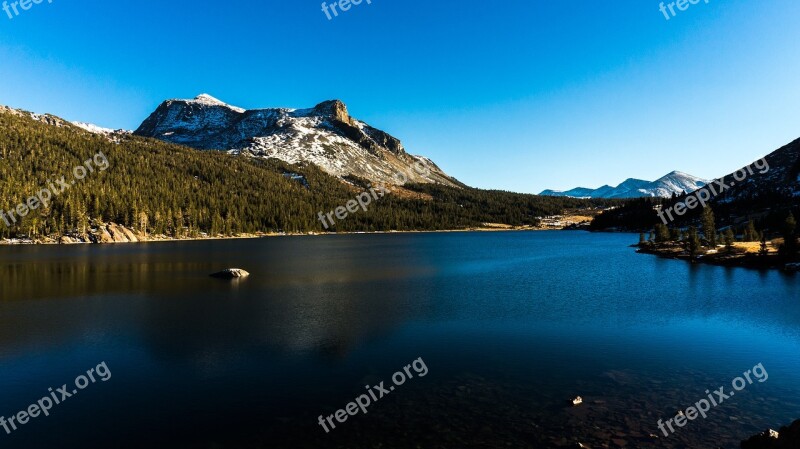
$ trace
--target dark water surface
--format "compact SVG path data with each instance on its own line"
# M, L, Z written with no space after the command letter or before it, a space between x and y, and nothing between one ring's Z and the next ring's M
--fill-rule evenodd
M0 414L7 419L66 383L73 390L75 377L105 361L112 375L106 383L100 380L9 434L0 427L0 448L170 448L343 447L354 448L567 447L578 440L591 447L736 447L745 436L800 418L800 276L689 264L637 254L629 246L638 236L571 232L359 235L99 246L1 247L0 259ZM761 362L770 377L754 383L666 439L655 424L703 398ZM327 434L317 422L319 415L331 415L381 380L392 386L391 375L421 356L429 373L415 376ZM252 276L239 282L218 281L207 274L232 266L249 270ZM566 401L580 394L586 402L573 408Z

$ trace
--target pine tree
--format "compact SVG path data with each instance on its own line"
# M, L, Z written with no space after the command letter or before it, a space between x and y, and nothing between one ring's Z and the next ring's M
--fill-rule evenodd
M745 242L750 242L759 241L759 237L754 222L750 220L747 225L744 231L743 236Z
M670 232L667 226L663 224L659 223L655 225L656 239L655 239L657 243L667 243L670 239Z
M726 251L728 253L733 253L734 247L735 236L732 228L728 228L724 234L724 239Z
M765 231L761 233L761 242L759 251L759 255L763 256L767 256L769 253L769 249L766 238L766 233Z
M691 259L694 259L702 246L697 230L694 226L690 226L688 230L687 241L687 248L690 254Z
M716 248L717 242L717 235L715 219L713 211L710 206L706 206L703 210L701 222L702 222L702 231L706 241L707 241L709 247L713 249Z
M784 242L780 249L782 255L787 258L792 259L796 256L798 249L797 240L795 232L796 228L796 221L794 215L790 212L789 216L787 217L783 227L783 232Z

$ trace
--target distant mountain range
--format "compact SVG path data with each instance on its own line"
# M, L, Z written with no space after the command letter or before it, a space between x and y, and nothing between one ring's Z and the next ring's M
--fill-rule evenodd
M748 167L720 177L708 189L714 192L709 202L716 217L718 227L733 225L740 232L750 220L755 221L758 230L766 230L772 237L782 229L789 211L793 211L796 216L800 216L800 138L748 165ZM662 222L654 208L654 204L661 204L662 209L666 210L687 201L687 195L682 195L676 198L659 201L650 201L632 202L621 207L606 211L593 221L592 228L596 230L610 229L636 231L645 231ZM675 218L669 225L681 228L698 224L702 208L697 207Z
M615 187L605 185L596 189L579 187L566 191L545 190L539 194L545 196L555 196L579 198L625 199L647 197L654 197L669 198L676 194L680 195L686 192L692 192L706 185L709 181L678 171L674 171L654 181L649 181L631 178Z
M252 157L279 159L290 164L313 163L329 174L338 177L354 176L376 182L398 185L398 173L406 174L411 183L431 183L452 186L463 185L442 171L428 158L407 154L400 140L349 115L346 105L338 100L325 101L309 109L272 108L248 110L229 105L207 94L202 94L191 100L174 99L165 101L134 131L135 135L153 138L202 150L221 150ZM421 163L425 164L426 170L414 170Z

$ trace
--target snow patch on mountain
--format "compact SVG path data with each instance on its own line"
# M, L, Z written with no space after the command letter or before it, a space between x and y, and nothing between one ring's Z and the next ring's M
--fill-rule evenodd
M85 130L94 134L100 134L104 135L113 134L122 130L116 130L108 128L104 128L93 124L81 122L70 122L74 125Z
M113 129L101 127L90 123L80 122L71 122L71 124L90 133L102 136L111 142L119 144L124 136L132 134L131 131L120 129Z
M201 105L210 106L218 106L225 107L240 113L244 113L246 110L238 107L232 106L210 95L206 94L201 94L191 100L172 100L175 101L186 101L190 103Z
M674 171L654 181L649 181L632 178L627 179L616 187L606 185L597 189L583 188L577 188L566 191L545 190L539 195L548 196L562 196L580 198L591 198L622 199L648 197L658 197L667 198L677 194L694 191L706 185L709 181L678 171Z
M397 184L398 173L406 174L408 182L437 183L454 186L459 184L429 160L408 154L399 140L350 116L343 102L336 100L326 101L312 108L302 109L275 108L248 110L229 105L207 94L203 94L191 100L166 100L144 121L135 134L159 139L203 150L221 150L236 155L279 159L291 164L313 163L328 173L340 177L352 175L376 182ZM429 167L431 173L414 170L413 165L421 161Z

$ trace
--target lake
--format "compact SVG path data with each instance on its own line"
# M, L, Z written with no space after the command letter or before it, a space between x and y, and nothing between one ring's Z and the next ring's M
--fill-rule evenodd
M109 378L96 381L8 434L0 426L0 448L348 448L569 447L579 441L591 447L737 447L741 438L800 419L800 275L690 264L634 253L638 235L556 231L536 232L382 234L292 237L121 245L0 247L0 414L7 419L65 385L74 390L75 378L104 362ZM767 374L707 412L666 437L656 425L706 397L760 363ZM391 376L409 366L404 383L341 423L335 412L382 382L395 387ZM245 268L252 276L236 281L213 279L208 274L230 267ZM332 415L336 427L326 432L318 420ZM584 400L578 407L569 402L578 395Z

